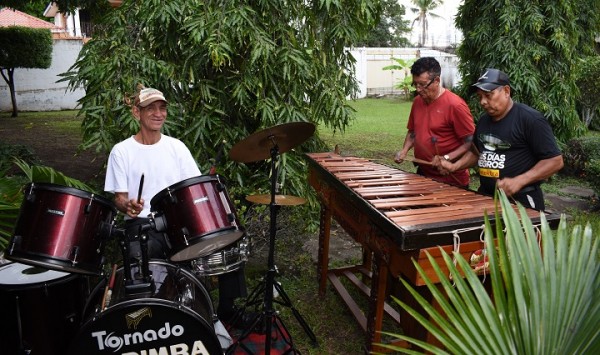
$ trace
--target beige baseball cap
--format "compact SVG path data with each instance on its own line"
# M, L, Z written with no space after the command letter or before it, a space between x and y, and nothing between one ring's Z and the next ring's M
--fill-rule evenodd
M152 102L159 101L159 100L168 103L168 102L165 98L162 92L156 89L152 88L145 88L140 91L139 98L139 102L136 104L141 107L145 107L152 103Z

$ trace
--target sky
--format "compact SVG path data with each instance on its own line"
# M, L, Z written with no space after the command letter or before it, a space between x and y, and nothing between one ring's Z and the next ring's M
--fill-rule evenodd
M460 4L463 0L444 0L442 4L432 12L441 18L429 17L429 37L426 46L431 47L432 45L438 47L444 47L459 42L462 38L462 34L454 27L454 19L457 13ZM417 15L409 9L414 6L410 0L399 0L399 3L406 7L405 19L410 21L409 26ZM417 44L420 33L419 23L415 23L415 27L409 38L412 44Z

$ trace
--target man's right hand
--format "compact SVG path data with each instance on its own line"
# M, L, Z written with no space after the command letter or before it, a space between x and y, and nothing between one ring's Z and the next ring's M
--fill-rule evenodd
M402 163L404 160L407 154L407 152L402 151L398 151L395 156L394 159L395 162L398 163Z

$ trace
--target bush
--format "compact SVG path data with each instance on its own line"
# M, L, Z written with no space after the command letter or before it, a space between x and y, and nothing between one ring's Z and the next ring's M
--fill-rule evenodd
M600 136L587 136L585 137L575 138L569 141L563 152L564 162L565 164L562 172L568 175L579 177L588 177L593 178L588 170L589 167L593 158L600 156Z
M596 208L599 208L598 197L600 197L600 159L592 159L589 164L587 168L587 178L597 198L595 200Z
M0 176L4 176L11 175L15 174L18 170L10 170L12 169L16 169L14 162L15 158L17 158L31 164L39 162L32 150L28 147L23 145L11 145L3 143L0 143Z

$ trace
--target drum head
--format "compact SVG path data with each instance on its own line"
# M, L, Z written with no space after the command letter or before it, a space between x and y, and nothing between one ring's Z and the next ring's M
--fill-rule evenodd
M13 290L20 289L35 288L39 287L43 284L56 280L67 277L71 274L28 265L19 263L10 263L0 267L0 289L8 289Z
M195 313L183 308L178 308L172 303L158 299L143 298L124 302L108 309L86 323L81 329L69 348L69 354L75 355L88 354L184 354L222 354L222 350L218 339L211 325Z

